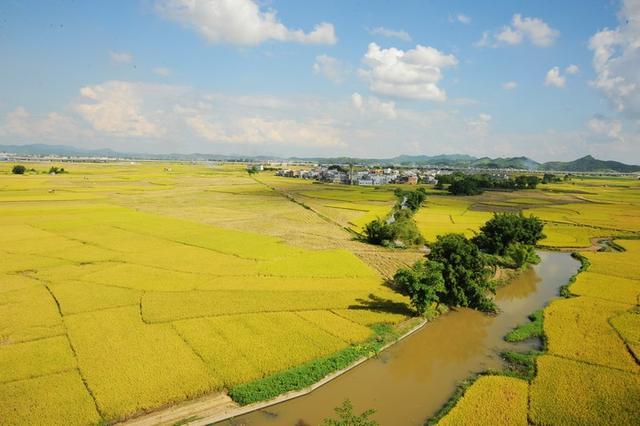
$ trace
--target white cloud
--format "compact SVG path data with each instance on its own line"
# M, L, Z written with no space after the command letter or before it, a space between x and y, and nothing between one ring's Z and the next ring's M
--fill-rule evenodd
M471 23L471 18L468 16L461 13L458 13L456 16L455 20L461 23L466 25Z
M562 88L565 86L566 78L560 74L559 67L555 66L548 71L545 78L544 84L547 86L552 86Z
M223 143L259 145L266 144L279 144L299 146L324 147L333 147L345 145L330 124L322 121L299 122L289 119L274 120L261 117L246 117L230 122L221 123L201 115L186 117L187 124L200 136L212 142Z
M513 81L507 81L509 82L505 82L502 84L502 88L505 90L513 90L517 88L517 82Z
M442 69L456 65L458 61L454 55L443 53L433 47L418 45L413 49L405 51L395 48L382 49L375 43L370 43L362 61L370 68L360 70L360 75L368 81L370 90L379 94L390 96L413 99L440 101L446 100L446 92L437 85L442 78Z
M589 42L589 49L593 51L593 58L592 65L597 75L595 80L591 82L592 86L601 91L615 109L631 119L640 120L640 66L640 1L625 0L618 15L620 25L613 29L603 29L592 36Z
M356 109L361 110L363 109L363 97L358 93L353 93L351 97L352 104Z
M153 85L149 84L120 81L108 81L101 84L83 87L79 90L81 97L76 106L77 111L83 119L87 121L95 130L119 137L142 137L151 138L163 135L162 119L154 119L154 116L159 116L162 111L143 112L153 106L153 98L176 93L176 88L172 86Z
M409 33L403 30L395 30L389 29L382 27L375 27L377 28L370 29L369 32L372 35L379 35L385 37L392 38L396 38L402 41L409 42L413 41Z
M171 70L169 68L163 67L156 67L152 70L154 74L161 76L168 76L171 74Z
M466 121L466 128L467 132L471 135L479 138L483 138L487 136L489 132L489 127L492 116L485 113L481 113L476 116Z
M600 136L604 136L611 139L616 140L621 140L622 125L619 120L611 120L599 115L596 115L588 121L587 125L588 129L596 135Z
M488 31L483 31L482 35L480 39L473 43L474 46L479 47L488 47L491 43L491 33Z
M538 47L547 47L553 45L555 41L560 34L558 30L552 28L545 22L538 18L524 17L520 14L514 14L510 25L504 26L493 34L493 40L490 32L487 31L483 32L482 38L474 44L479 47L491 46L496 47L503 45L517 45L526 40Z
M4 123L0 127L0 135L8 137L15 137L32 142L34 139L42 141L52 140L59 141L63 141L80 137L85 137L89 136L89 132L83 130L75 120L67 115L56 112L50 112L43 116L35 116L22 106L18 106L17 108L6 115Z
M579 73L579 67L573 63L565 68L565 72L568 74L574 75L578 73Z
M373 116L381 116L387 119L396 119L397 117L395 102L391 101L385 102L374 96L371 96L366 99L358 93L353 93L351 96L351 103L355 109L363 113L367 113Z
M254 46L266 41L271 40L286 42L296 42L306 44L335 44L337 40L333 25L325 22L316 25L312 31L306 33L301 30L290 29L280 22L274 10L262 11L260 6L252 0L157 0L156 5L156 10L159 14L167 19L178 22L187 27L192 28L211 43L228 43L237 45Z
M120 52L110 51L109 54L110 54L110 58L112 62L122 64L129 63L132 61L133 57L134 56L129 53L125 52Z
M319 74L331 81L338 84L343 82L348 71L343 63L336 58L324 54L316 56L313 68L314 73Z

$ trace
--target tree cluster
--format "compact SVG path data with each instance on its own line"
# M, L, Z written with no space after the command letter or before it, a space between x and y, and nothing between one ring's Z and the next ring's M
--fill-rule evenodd
M385 220L378 218L365 225L364 232L364 236L367 242L373 244L387 246L411 246L423 244L424 240L413 218L414 214L426 199L426 192L421 188L415 191L407 191L398 189L394 192L398 200L389 219Z
M445 184L449 185L447 189L452 195L478 195L482 193L486 190L495 189L516 191L514 190L535 189L541 180L538 176L532 175L523 175L512 177L502 178L487 174L478 174L470 175L457 172L450 175L439 176L436 189L444 189Z
M450 234L439 236L431 248L428 259L416 262L411 268L402 268L394 274L393 283L397 291L409 297L412 305L418 314L423 315L430 305L443 303L449 306L468 307L494 313L496 307L489 294L494 293L496 284L491 278L495 265L509 259L509 264L519 268L539 261L533 246L542 238L542 222L534 217L525 217L521 214L506 213L497 214L482 227L479 235L472 239L467 239L463 234Z

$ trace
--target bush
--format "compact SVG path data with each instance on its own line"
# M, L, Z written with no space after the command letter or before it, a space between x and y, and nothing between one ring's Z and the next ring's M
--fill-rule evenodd
M26 168L25 166L21 165L14 165L12 169L12 173L21 175L25 173L27 169Z
M506 256L510 258L515 268L522 268L530 264L536 264L540 262L540 258L535 251L535 248L531 245L524 244L519 242L515 242L510 244L507 248L505 252Z
M369 409L358 415L353 413L354 407L350 400L346 399L340 407L336 407L334 410L338 416L338 420L330 419L324 419L322 426L378 426L377 422L368 418L377 411Z

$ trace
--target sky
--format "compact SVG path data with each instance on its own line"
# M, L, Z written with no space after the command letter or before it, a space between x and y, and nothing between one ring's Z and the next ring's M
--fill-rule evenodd
M303 156L347 156L386 158L402 154L429 155L456 153L496 157L525 155L537 161L570 160L589 154L599 158L640 164L640 0L487 1L293 0L40 0L1 0L0 13L0 144L59 143L88 149L107 148L128 152Z

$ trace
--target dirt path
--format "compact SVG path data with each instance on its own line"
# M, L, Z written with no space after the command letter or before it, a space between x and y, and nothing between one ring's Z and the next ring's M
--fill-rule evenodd
M219 392L199 398L146 414L124 422L116 424L122 426L141 426L172 425L178 423L189 424L203 418L208 418L216 416L224 416L239 409L241 407L230 399L225 393Z

